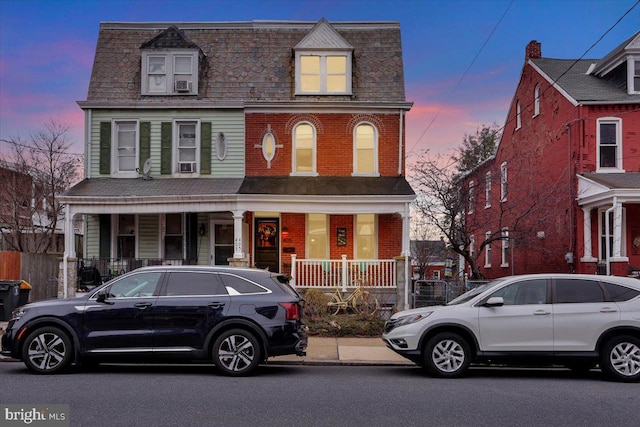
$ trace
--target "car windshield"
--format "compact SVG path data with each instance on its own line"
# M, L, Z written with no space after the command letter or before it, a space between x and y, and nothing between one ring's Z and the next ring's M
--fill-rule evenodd
M502 279L497 279L485 284L480 285L472 289L450 301L447 305L456 305L464 303L472 299L489 288L494 286L506 280L506 278L500 278Z

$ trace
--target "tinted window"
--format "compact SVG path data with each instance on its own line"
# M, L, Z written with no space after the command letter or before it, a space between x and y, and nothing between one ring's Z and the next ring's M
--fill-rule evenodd
M631 299L639 295L640 293L639 291L629 288L611 283L603 282L605 289L608 294L610 301L619 302L626 301Z
M268 290L256 284L238 276L226 274L220 274L225 287L230 295L237 294L265 293L269 291Z
M146 297L153 296L162 273L160 272L148 272L146 273L142 273L130 275L116 281L108 289L108 296L111 298Z
M605 296L602 289L597 281L592 280L572 279L555 279L555 290L556 294L555 303L588 303L605 302Z
M502 288L490 295L490 297L502 297L504 300L504 305L514 305L537 304L546 304L547 300L547 283L545 279L535 279L533 280L528 280L511 284Z
M217 274L213 273L189 272L172 272L169 276L166 292L166 296L185 295L217 295L226 294Z

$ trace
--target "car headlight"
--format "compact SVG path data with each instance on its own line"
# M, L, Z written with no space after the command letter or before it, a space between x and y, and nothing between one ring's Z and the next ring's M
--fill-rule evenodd
M19 319L25 314L27 313L29 309L24 307L19 307L12 311L11 318L12 321L15 321Z
M394 326L397 327L412 324L418 322L432 314L432 312L424 312L426 313L415 314L399 317L396 321Z

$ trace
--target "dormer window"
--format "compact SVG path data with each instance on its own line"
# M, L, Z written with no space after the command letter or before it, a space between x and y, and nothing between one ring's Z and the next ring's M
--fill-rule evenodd
M182 95L197 94L197 84L198 80L197 69L197 65L198 53L186 51L166 52L143 52L142 57L142 95Z
M629 73L631 76L629 84L630 89L628 92L631 94L640 94L640 58L636 58L634 59L629 59L630 69Z
M351 94L351 72L350 61L351 55L337 55L333 53L316 53L310 54L296 53L296 68L297 72L296 91L297 94Z
M295 54L295 95L352 95L352 56L353 48L323 17L294 48Z

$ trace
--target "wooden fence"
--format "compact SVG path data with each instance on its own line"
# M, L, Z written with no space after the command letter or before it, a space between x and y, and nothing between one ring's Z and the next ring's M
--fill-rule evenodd
M61 254L41 254L10 252L0 252L0 280L24 280L32 286L29 297L29 302L38 301L57 297L58 280L57 281L61 257Z

